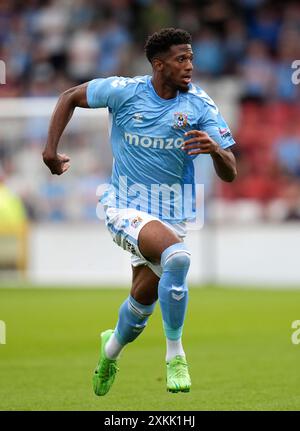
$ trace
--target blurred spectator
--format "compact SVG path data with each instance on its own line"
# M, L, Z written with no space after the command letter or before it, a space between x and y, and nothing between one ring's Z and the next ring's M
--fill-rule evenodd
M196 6L192 4L187 4L185 8L183 9L178 17L178 27L181 28L187 29L190 33L194 34L198 31L199 27L199 23L198 10Z
M147 35L163 27L172 26L181 26L192 33L195 56L195 76L211 78L220 77L223 73L240 75L245 83L245 94L256 97L270 97L296 101L300 91L292 86L290 78L290 62L299 57L300 5L294 1L284 3L259 0L235 0L231 2L220 0L213 2L195 2L191 0L173 3L167 0L75 0L71 2L67 0L31 0L24 2L0 0L0 56L7 62L8 85L0 87L0 95L29 95L42 95L57 94L64 80L67 87L98 76L140 74L149 70L142 60L144 40ZM40 85L42 73L48 85ZM132 67L137 64L137 73Z
M238 72L238 66L245 53L247 44L247 40L246 29L244 24L241 19L236 18L232 18L226 22L226 37L224 45L225 50L226 64L226 72L232 74Z
M126 69L128 69L128 52L131 40L128 31L123 27L113 18L102 24L99 29L98 39L99 47L99 52L97 66L97 71L99 76L122 75L126 74Z
M258 40L254 40L249 43L247 51L247 55L240 67L244 88L244 98L251 98L266 99L272 92L274 86L275 76L275 72L272 61L269 54L267 46L262 42Z
M300 182L296 181L291 178L289 178L286 183L284 188L283 188L281 197L284 201L285 211L284 219L282 220L289 221L293 221L300 220Z
M3 170L0 165L0 224L2 229L9 228L17 228L23 226L27 220L27 216L25 208L21 199L6 185L5 180L5 175Z
M57 182L55 178L51 177L46 183L42 184L40 188L41 200L40 204L43 212L44 212L43 217L44 220L54 222L67 220L67 209L65 203L67 191L66 188L66 183L61 182Z
M147 36L152 33L161 29L161 28L174 26L177 17L175 17L175 9L168 0L152 1L154 0L140 0L140 8L137 9L138 14L133 20L135 25L135 19L137 19L141 26L141 27L135 30L139 41L143 40ZM180 7L180 11L182 10ZM179 13L177 16L181 14Z
M300 30L300 5L298 1L290 1L292 2L287 2L287 3L283 10L283 22L282 26L284 30L290 29L292 30L296 30L299 34Z
M65 49L66 36L69 30L68 21L69 11L67 7L67 2L63 1L53 0L38 10L35 16L33 30L34 36L39 38L39 43L48 54L49 57L61 55Z
M261 41L274 50L276 49L278 37L280 31L281 21L278 16L276 9L276 7L270 7L270 5L267 5L257 9L257 11L254 15L249 24L249 35L250 39L256 39Z
M205 28L198 33L194 39L193 42L194 62L195 74L199 74L203 76L215 76L219 75L223 72L224 64L224 50L221 43L219 39L209 28Z
M284 133L274 144L275 151L279 165L286 174L293 175L300 179L300 131L299 126L296 119L292 119L287 122Z
M96 76L97 66L97 60L99 53L99 46L96 32L88 28L83 28L73 34L69 41L68 60L68 67L67 69L70 77L79 83L91 80Z

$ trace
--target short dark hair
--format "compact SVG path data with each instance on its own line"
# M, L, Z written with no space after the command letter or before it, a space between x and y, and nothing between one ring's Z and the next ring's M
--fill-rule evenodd
M150 63L158 55L164 53L168 51L172 45L188 44L192 44L192 38L190 34L186 31L182 29L169 28L165 28L148 37L144 47L146 55Z

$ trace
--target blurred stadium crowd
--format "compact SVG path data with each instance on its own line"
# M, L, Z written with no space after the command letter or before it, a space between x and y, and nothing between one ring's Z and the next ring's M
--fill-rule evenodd
M194 65L194 81L201 83L230 79L239 83L238 118L232 131L238 144L235 150L238 161L238 179L232 184L216 183L209 197L213 208L219 208L223 219L232 219L232 214L241 214L237 209L241 203L246 203L247 220L300 220L300 86L292 82L292 62L300 57L300 1L234 0L199 1L185 0L170 1L162 0L51 0L0 1L0 58L5 61L7 68L7 84L0 86L0 97L55 97L67 88L100 76L121 75L130 76L152 73L144 54L143 46L146 36L163 27L174 26L186 29L193 35ZM82 196L83 210L79 212L63 206L65 195L69 193L68 188L44 176L25 191L19 186L15 187L24 200L30 217L36 220L83 220L95 218L95 186L109 177L111 160L107 156L102 164L87 156L90 147L86 137L79 129L69 139L69 145L77 148L79 161L85 153L87 169L76 186ZM47 122L31 119L29 124L25 125L22 138L0 134L0 165L8 184L17 185L16 176L21 175L24 164L41 163L40 154L46 140ZM81 172L75 169L73 175Z

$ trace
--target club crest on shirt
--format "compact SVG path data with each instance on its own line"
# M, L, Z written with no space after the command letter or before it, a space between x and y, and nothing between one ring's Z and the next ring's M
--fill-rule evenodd
M131 222L131 226L134 228L137 228L143 220L140 216L136 216Z
M178 112L174 113L174 121L173 128L177 129L186 127L188 123L188 118L187 114L183 113Z

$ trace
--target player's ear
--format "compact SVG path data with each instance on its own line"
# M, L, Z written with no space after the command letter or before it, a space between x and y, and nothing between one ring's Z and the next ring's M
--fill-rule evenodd
M163 67L163 61L159 58L153 58L152 62L152 66L154 70L159 72L162 71Z

